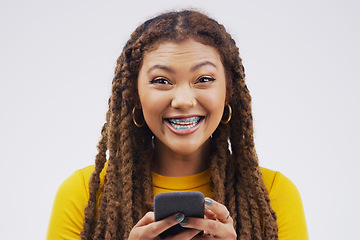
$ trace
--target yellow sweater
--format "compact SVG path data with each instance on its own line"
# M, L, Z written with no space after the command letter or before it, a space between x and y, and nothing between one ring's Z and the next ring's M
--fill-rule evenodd
M91 174L94 170L94 166L89 166L75 172L61 184L55 198L51 215L46 239L49 240L79 240L81 231L83 227L84 212L89 196L89 189L88 187ZM298 190L290 180L280 173L265 168L261 168L265 185L269 193L272 207L277 215L277 221L279 229L279 240L303 240L308 239L308 235L302 202ZM154 196L158 193L162 192L183 191L201 191L206 197L211 197L212 193L210 189L210 169L203 172L192 176L182 177L169 177L163 176L153 173ZM101 175L101 181L103 181L105 172L104 170Z

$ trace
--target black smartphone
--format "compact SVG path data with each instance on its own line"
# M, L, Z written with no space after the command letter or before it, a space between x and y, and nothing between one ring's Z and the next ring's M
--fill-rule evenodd
M155 222L177 213L183 213L187 217L191 217L204 218L204 195L200 192L171 192L167 193L160 193L156 195L154 199ZM162 239L172 235L175 235L187 229L178 224L168 229L159 235Z

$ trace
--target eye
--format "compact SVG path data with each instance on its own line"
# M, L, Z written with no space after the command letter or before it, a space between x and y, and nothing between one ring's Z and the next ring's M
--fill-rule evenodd
M202 76L204 77L200 77L196 82L197 83L201 83L212 82L216 80L216 79L209 76Z
M171 84L171 83L170 81L163 77L158 77L150 81L151 84Z

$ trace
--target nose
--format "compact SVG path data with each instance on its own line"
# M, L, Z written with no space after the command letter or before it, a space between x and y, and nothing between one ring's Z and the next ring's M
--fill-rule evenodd
M183 86L181 87L177 87L177 89L175 89L173 98L171 102L171 105L173 108L185 110L185 109L193 107L196 105L196 99L192 90L190 87Z

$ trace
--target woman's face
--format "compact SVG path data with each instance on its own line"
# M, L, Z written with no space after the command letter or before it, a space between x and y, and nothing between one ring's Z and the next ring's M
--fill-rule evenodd
M161 144L173 152L182 155L188 155L202 149L205 143L210 137L217 127L222 117L226 95L226 82L224 68L218 51L214 48L200 43L193 40L188 40L180 43L168 42L161 43L158 48L145 54L138 78L138 88L141 105L144 117L148 126Z

